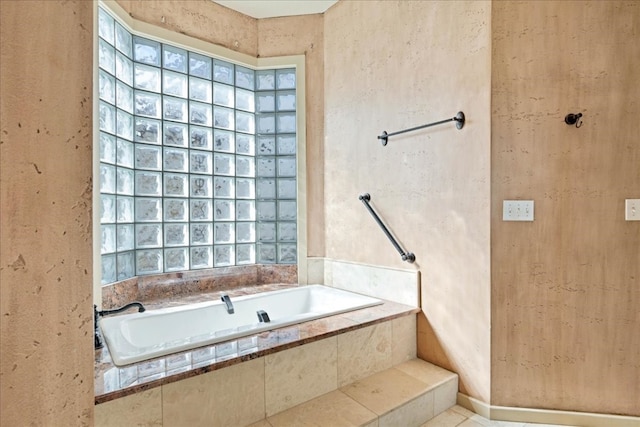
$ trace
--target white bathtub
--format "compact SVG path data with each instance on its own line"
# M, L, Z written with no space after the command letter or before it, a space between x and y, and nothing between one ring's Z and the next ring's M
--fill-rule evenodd
M234 314L228 314L225 303L219 300L182 306L100 318L99 324L114 363L120 366L241 337L255 334L260 332L380 304L383 301L370 297L320 285L309 285L294 288L231 298L234 309ZM270 323L260 322L257 313L260 309L265 311L270 319Z

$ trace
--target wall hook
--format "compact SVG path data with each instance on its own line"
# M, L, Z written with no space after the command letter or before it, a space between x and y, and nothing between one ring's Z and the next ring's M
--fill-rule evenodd
M574 125L575 123L576 128L578 128L582 126L582 121L579 119L582 117L582 113L579 113L575 114L568 114L565 118L565 123L569 125Z

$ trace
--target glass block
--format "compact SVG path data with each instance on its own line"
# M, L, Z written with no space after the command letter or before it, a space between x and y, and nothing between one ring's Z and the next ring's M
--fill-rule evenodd
M185 125L170 123L164 123L164 144L172 146L185 147L187 146L188 136L188 127Z
M236 122L235 127L236 131L248 133L253 134L255 133L255 118L254 114L250 113L245 113L237 110L236 115Z
M282 155L295 155L297 150L296 149L296 135L277 135L277 154Z
M257 132L260 134L271 134L275 133L275 114L259 114L257 117Z
M99 36L111 44L114 44L114 19L105 11L101 8L98 8L98 22Z
M102 269L101 267L102 274L102 278L101 283L106 284L111 283L116 281L117 274L116 271L116 255L108 255L106 256L102 256L101 259Z
M207 176L191 175L190 178L190 191L191 197L201 197L212 198L212 190L211 186L212 182L211 176Z
M173 46L167 45L163 45L163 67L169 69L186 73L187 71L187 51Z
M121 168L117 168L116 179L117 184L116 187L116 193L119 195L128 195L132 196L134 193L134 171L130 169Z
M295 89L296 85L296 78L295 69L280 69L276 71L276 89Z
M172 248L170 249L165 249L164 253L165 257L164 263L165 271L176 271L185 270L189 269L189 263L188 248Z
M259 242L276 242L276 223L272 222L261 222L257 224L257 238Z
M258 263L262 263L267 264L276 262L276 244L261 244L257 245L258 259Z
M187 104L186 100L164 96L163 99L163 104L164 108L163 113L163 118L166 120L170 120L182 122L187 122Z
M192 173L211 174L212 168L212 153L208 152L198 151L192 150L190 153L190 172Z
M187 246L189 243L189 233L188 224L165 224L164 227L164 246Z
M296 117L295 113L278 113L276 123L277 121L277 133L296 133Z
M133 116L123 110L117 109L116 124L116 134L120 137L129 140L133 140Z
M241 89L237 88L236 91L236 99L235 108L238 109L250 112L255 112L255 97L254 92Z
M116 161L116 139L111 135L100 132L100 162L110 163L114 164Z
M296 161L295 157L279 157L277 160L277 171L279 177L296 177Z
M113 166L105 164L100 164L100 193L115 193L116 185L116 168Z
M233 245L227 245L223 246L214 246L214 266L217 267L230 266L234 265L235 261L235 253ZM220 351L220 348L217 348L217 355Z
M276 199L276 184L274 179L258 179L256 187L257 199Z
M236 156L235 165L236 175L239 176L251 177L255 176L255 159L252 157Z
M278 191L277 191L279 199L295 199L297 194L296 181L295 179L278 179Z
M135 276L135 261L134 252L129 252L125 253L117 253L117 280L123 280Z
M160 222L162 218L162 203L161 199L157 198L135 198L135 218L137 222Z
M134 61L140 62L156 66L160 66L160 60L161 56L160 51L161 47L160 43L147 39L135 36L133 36L133 41Z
M147 90L159 93L161 88L161 73L159 69L141 64L135 63L134 66L134 83L135 88Z
M191 231L190 237L192 245L210 245L213 241L213 229L211 223L192 223L190 227Z
M295 242L297 239L297 230L295 222L278 222L278 242Z
M255 221L255 214L256 210L255 206L255 202L251 200L237 200L236 203L236 219L239 221Z
M230 109L219 107L214 107L214 126L220 128L232 130L234 129L234 111Z
M234 156L228 154L216 153L214 157L214 174L219 175L228 175L233 176L235 173L235 167Z
M135 196L162 196L162 174L159 172L153 172L139 171L135 170Z
M99 98L111 104L115 104L115 78L104 71L100 70L99 73Z
M211 103L212 99L212 85L210 81L201 79L194 77L189 77L189 98L191 99L209 103Z
M252 135L238 134L236 137L236 154L243 154L253 156L255 153L255 137Z
M243 245L236 245L236 264L255 264L255 246L252 244L245 244Z
M275 136L259 136L257 146L257 155L275 155Z
M98 41L99 47L99 67L111 74L115 74L115 50L113 46L101 39Z
M230 177L215 177L214 190L214 196L217 198L233 198L234 194L234 179Z
M160 147L152 146L141 144L135 144L135 165L136 169L157 170L161 170L161 162L162 156Z
M257 202L256 215L259 221L276 221L276 201L261 201Z
M279 244L277 248L278 250L278 255L277 262L283 264L295 264L297 261L297 249L295 244Z
M256 94L257 111L261 113L266 112L275 112L275 92L260 92Z
M286 201L278 201L278 220L297 220L297 205L296 201L284 200Z
M257 159L257 177L276 177L276 164L275 157L261 157Z
M115 72L116 78L130 86L133 86L133 80L134 71L133 62L128 58L119 52L117 52L115 58Z
M116 161L118 165L124 167L133 168L134 162L134 144L128 141L118 139L116 145Z
M234 65L217 59L214 62L214 80L225 83L232 84L234 83Z
M275 70L257 70L256 73L256 90L271 90L275 89Z
M241 243L246 243L255 242L255 223L251 222L244 223L236 223L236 242Z
M123 53L128 57L132 57L132 48L133 44L132 40L132 36L123 26L116 22L115 35L115 45L118 50Z
M212 149L212 134L211 129L197 127L191 126L190 140L190 144L191 148L203 149L210 150Z
M184 174L180 174L164 173L164 197L188 197L189 191L188 193L189 186L188 175Z
M214 132L214 150L217 151L224 152L233 153L234 149L234 133L232 132L224 131L216 129ZM240 135L237 136L240 138Z
M236 178L236 198L241 199L255 199L255 180L248 178Z
M164 148L164 154L163 161L164 165L163 170L171 172L188 172L188 150L184 149L172 148Z
M212 221L212 200L190 200L190 217L191 221Z
M133 89L118 80L116 83L116 105L121 109L129 113L133 114L133 104L134 106L133 97Z
M99 111L99 129L103 131L111 133L115 133L115 107L101 101L100 100Z
M122 251L133 250L135 247L134 224L125 224L123 225L117 225L116 231L117 247L117 251Z
M162 246L162 224L136 224L136 248L157 248Z
M116 223L116 199L114 195L109 195L101 194L100 197L101 211L100 220L101 224L112 223Z
M234 220L234 206L233 201L225 200L215 200L215 214L214 219L217 221L223 220L230 221Z
M235 86L254 91L255 86L255 71L250 69L239 66L236 66L236 71L235 75L236 79Z
M188 212L189 214L188 199L164 199L164 221L169 222L183 222L188 221Z
M234 87L216 83L214 83L213 88L213 104L220 105L232 108L234 107Z
M209 246L203 246L201 247L194 247L190 248L190 252L191 268L195 269L198 268L211 268L213 265L212 248Z
M278 111L296 111L296 95L295 91L281 91L283 92L278 92L277 97L277 105Z
M133 197L129 197L119 196L116 201L116 218L118 223L130 223L134 221L134 201Z
M163 255L161 249L149 249L147 250L140 250L136 251L136 274L139 275L159 273L163 272Z
M135 141L139 142L143 142L157 144L161 144L161 123L162 122L150 119L136 118L135 123L136 123L135 134Z
M211 80L212 75L212 62L211 58L191 52L189 52L189 74Z
M214 243L234 243L235 237L234 223L224 223L218 222L214 224Z
M207 126L211 126L212 122L212 110L210 105L192 102L190 102L189 105L190 110L189 115L189 119L190 123L200 125Z
M138 115L154 118L160 118L161 110L161 98L159 95L146 92L139 91L135 91L135 114Z
M116 229L115 225L101 225L101 254L112 253L116 251Z
M165 70L162 74L163 74L163 93L169 95L177 96L179 97L186 98L188 93L187 88L187 77L181 74Z

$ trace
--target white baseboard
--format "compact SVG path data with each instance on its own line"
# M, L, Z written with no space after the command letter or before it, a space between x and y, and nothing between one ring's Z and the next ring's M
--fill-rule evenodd
M590 427L636 427L640 426L640 417L625 416L594 413L554 410L497 406L488 404L466 395L462 393L458 393L457 404L485 418L492 420L530 423L553 424L569 426Z

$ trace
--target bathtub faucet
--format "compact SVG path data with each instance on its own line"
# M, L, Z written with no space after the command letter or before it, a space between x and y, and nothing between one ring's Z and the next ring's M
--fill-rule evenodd
M227 312L230 314L234 314L234 308L230 298L227 294L224 294L221 298L221 299L226 305Z
M98 311L96 305L94 305L94 349L98 349L104 346L101 336L98 329L98 320L99 316L102 316L119 313L133 307L138 307L138 312L145 312L145 307L139 302L133 302L117 309L108 310L104 310Z

